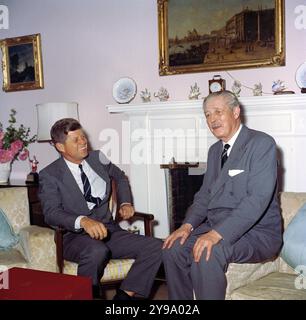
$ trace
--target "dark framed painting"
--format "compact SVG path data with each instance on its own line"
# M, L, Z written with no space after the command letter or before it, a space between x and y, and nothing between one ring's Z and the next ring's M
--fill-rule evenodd
M36 89L41 89L44 87L43 80L41 45L41 39L40 34L33 34L35 35L30 35L12 38L7 38L0 41L1 50L3 55L2 60L3 82L3 90L7 92L12 91Z
M158 0L159 50L159 75L165 75L180 74L185 73L248 68L281 66L285 65L284 0Z

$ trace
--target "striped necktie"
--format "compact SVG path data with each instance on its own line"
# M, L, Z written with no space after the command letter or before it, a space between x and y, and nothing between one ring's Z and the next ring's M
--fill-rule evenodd
M224 147L223 152L222 150L221 161L221 167L222 169L225 163L228 158L227 152L230 147L230 145L229 144L225 144Z
M83 183L84 191L84 196L86 201L89 202L96 204L96 206L100 206L102 202L101 198L91 196L91 187L87 176L83 170L83 168L81 164L79 166L81 173L81 178Z

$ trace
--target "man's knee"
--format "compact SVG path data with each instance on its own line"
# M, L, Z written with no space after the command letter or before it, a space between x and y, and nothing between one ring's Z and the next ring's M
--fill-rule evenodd
M174 242L172 246L170 248L166 248L162 250L162 252L163 260L166 261L170 259L176 259L182 255L183 253L183 247L180 243L179 238L178 240Z
M91 262L91 263L95 261L98 265L110 259L110 250L104 245L102 245L92 244L83 249L80 255L81 259L83 262L87 261Z
M208 261L207 262L206 256L207 258L207 250L205 249L203 250L201 258L199 263L193 261L193 267L197 267L200 265L201 267L210 268L210 267L214 269L216 266L220 266L223 269L225 269L227 264L228 264L227 260L226 253L223 246L221 245L217 245L213 247Z

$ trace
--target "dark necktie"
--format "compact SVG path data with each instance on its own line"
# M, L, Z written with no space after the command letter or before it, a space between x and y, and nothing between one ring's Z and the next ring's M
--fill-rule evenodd
M222 150L221 161L221 167L222 169L225 163L228 158L227 152L230 147L230 145L229 144L225 144L224 147L223 152Z
M84 189L84 196L86 201L89 202L96 204L96 206L100 206L102 202L102 200L101 199L97 197L93 197L91 194L91 187L88 178L83 170L82 166L80 163L79 167L81 171L81 178L83 183Z

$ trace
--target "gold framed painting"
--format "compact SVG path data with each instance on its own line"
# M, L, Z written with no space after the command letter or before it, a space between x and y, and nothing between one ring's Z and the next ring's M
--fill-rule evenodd
M41 44L41 38L40 34L31 35L2 39L0 43L3 56L2 59L3 83L3 90L7 92L13 91L37 89L41 89L44 87L43 78Z
M279 0L158 0L159 52L159 75L165 75L247 68L281 66L285 65L284 0Z

